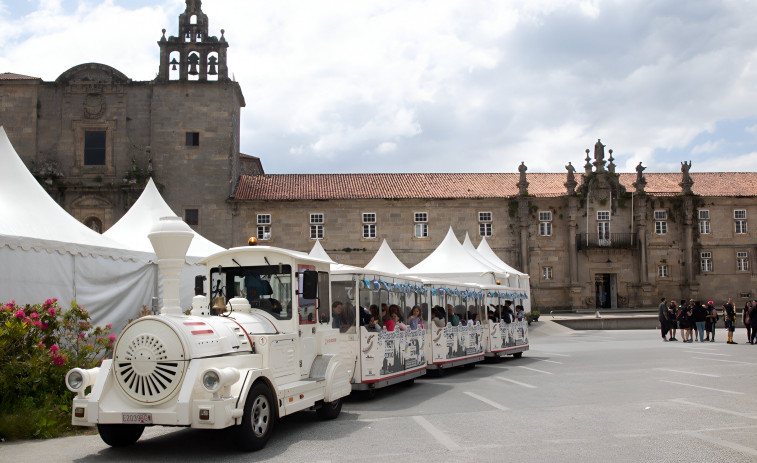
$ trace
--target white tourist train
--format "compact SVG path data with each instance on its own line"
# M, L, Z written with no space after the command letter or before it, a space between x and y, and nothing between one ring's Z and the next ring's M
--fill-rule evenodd
M264 246L239 247L216 253L201 261L208 272L196 282L196 295L188 315L179 305L179 277L193 232L177 217L164 217L149 235L157 254L163 289L163 307L159 315L139 318L125 327L116 341L112 359L104 360L99 368L70 370L65 379L68 388L77 394L72 403L72 425L97 426L102 439L112 447L135 444L146 426L156 425L233 430L242 449L255 450L264 447L279 417L309 408L325 419L335 419L341 411L342 399L354 389L372 391L397 382L410 381L432 369L439 370L480 361L487 355L519 355L528 348L527 322L514 320L504 310L504 299L527 298L527 294L502 285L487 286L453 281L430 280L353 267L334 265L331 261L294 251Z

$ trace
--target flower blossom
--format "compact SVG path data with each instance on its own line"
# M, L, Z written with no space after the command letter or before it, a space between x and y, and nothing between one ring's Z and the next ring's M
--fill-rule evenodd
M14 313L14 316L18 318L22 318L25 317L25 314L23 310L18 310L18 311Z
M53 308L49 308L48 311L49 315L54 317L55 315L56 317L56 310Z
M50 350L51 352L55 352L59 351L59 347L55 344L54 344L50 346Z
M111 341L115 341L116 337L116 335L112 333L111 335L110 333L109 340Z
M38 314L35 312L34 312L30 314L30 318L35 320L39 318L39 314Z

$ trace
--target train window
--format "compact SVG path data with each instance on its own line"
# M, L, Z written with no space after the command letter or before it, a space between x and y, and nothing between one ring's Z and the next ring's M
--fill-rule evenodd
M222 312L224 307L231 298L240 297L246 298L252 307L266 311L278 319L283 320L291 319L292 315L291 292L291 267L287 265L266 265L262 266L234 267L221 268L220 266L211 270L211 300L213 308L218 312Z

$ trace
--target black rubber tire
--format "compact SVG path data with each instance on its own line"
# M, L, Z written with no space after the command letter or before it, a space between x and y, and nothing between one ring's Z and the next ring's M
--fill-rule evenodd
M402 382L401 384L405 387L411 387L413 386L415 382L415 378L413 378Z
M514 353L513 356L515 358L521 358L523 354L523 352L516 352L518 353Z
M237 436L237 442L241 449L248 451L253 451L261 449L265 446L272 433L276 418L276 411L275 406L270 389L265 383L257 383L250 390L246 401L241 425L238 425L235 429Z
M97 426L101 439L108 445L112 447L123 447L133 445L141 436L146 425L136 424L98 424Z
M466 369L474 369L476 366L476 362L472 362L470 363L465 364L462 366Z
M334 419L338 417L342 408L342 399L340 398L336 400L331 402L324 402L321 407L316 409L316 412L319 418L323 420L330 420Z

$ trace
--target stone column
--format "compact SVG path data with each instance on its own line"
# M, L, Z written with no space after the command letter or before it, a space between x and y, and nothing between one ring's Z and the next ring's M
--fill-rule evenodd
M528 197L519 197L518 200L519 207L518 208L519 223L520 253L521 255L520 270L525 273L529 273L528 239L528 231L529 221L528 217L529 209Z

